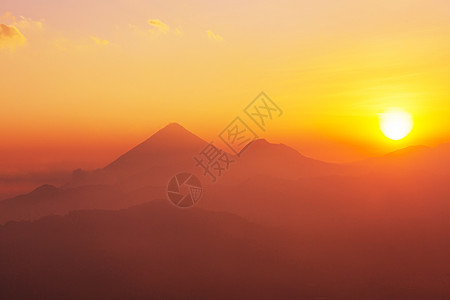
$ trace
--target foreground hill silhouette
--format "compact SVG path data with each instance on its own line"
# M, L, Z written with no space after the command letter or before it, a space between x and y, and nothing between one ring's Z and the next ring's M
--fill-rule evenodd
M348 232L340 227L332 231L324 230L312 234L300 234L286 230L275 230L253 224L229 213L215 213L195 208L187 210L174 209L166 200L158 200L120 211L76 211L62 217L54 216L31 222L10 222L0 228L0 299L171 299L175 298L192 299L349 299L447 299L450 286L448 253L450 246L449 236L435 225L419 223L415 225L382 223L375 227L359 226ZM315 228L304 228L306 232Z
M182 297L193 299L208 297L227 299L231 297L265 297L285 294L306 285L300 281L298 285L287 281L296 279L292 267L278 255L279 237L270 232L230 214L205 212L197 209L186 211L175 209L165 201L154 201L147 204L120 211L85 211L73 212L63 217L48 217L32 223L11 223L0 228L0 299L137 299Z

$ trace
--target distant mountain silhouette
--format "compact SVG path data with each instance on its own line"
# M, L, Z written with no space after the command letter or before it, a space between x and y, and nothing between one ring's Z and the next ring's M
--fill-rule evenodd
M194 156L199 156L200 151L204 149L208 143L190 132L177 123L172 123L157 132L144 142L132 149L104 168L93 172L85 172L74 176L74 181L71 185L98 184L115 184L127 191L143 187L147 185L165 185L172 176L180 172L187 171L202 177L203 170L195 165ZM225 182L239 182L257 175L269 174L283 178L294 179L302 177L318 176L341 173L348 168L334 164L327 163L305 157L293 149L282 144L276 145L263 140L256 140L249 144L242 156L238 158L233 155L229 154L230 159L236 162L230 165L230 172L226 171Z
M205 141L193 134L177 123L171 123L157 132L145 141L124 154L110 164L102 169L91 172L87 171L79 171L75 174L72 182L68 186L78 186L88 184L97 184L118 185L123 191L129 191L149 185L166 185L169 179L174 175L180 172L186 171L193 172L200 172L195 167L193 157L201 151L207 144Z
M46 184L49 184L57 186L63 185L69 181L71 177L71 172L67 170L65 171L60 171L56 170L52 171L46 170L40 171L23 172L15 173L0 173L0 201L9 198L22 194L27 193L39 186Z
M163 128L141 144L132 149L104 168L93 173L86 173L85 180L81 180L82 184L118 184L122 188L128 190L142 187L148 184L157 185L166 184L170 177L179 172L188 171L202 176L203 170L195 166L194 156L199 156L200 152L208 143L190 132L177 123L172 123ZM242 156L238 159L233 155L229 154L230 159L236 162L230 166L230 172L226 172L226 181L231 182L238 180L247 179L257 175L269 174L273 176L279 176L283 178L295 179L301 177L318 176L342 173L349 168L316 160L303 156L295 150L282 144L276 145L263 140L255 140L248 145Z
M145 141L124 154L116 160L104 168L104 170L112 170L129 173L135 173L136 169L145 170L160 165L166 166L169 162L175 159L175 163L182 157L190 155L188 159L192 160L192 156L196 154L205 147L207 143L200 138L193 134L177 123L171 123L157 132Z
M367 159L354 164L363 167L368 171L377 172L392 172L405 174L410 173L421 173L441 175L450 175L450 142L436 147L416 146L412 146L389 153L383 156Z
M297 151L283 144L273 144L264 139L259 139L250 143L239 159L230 168L230 172L226 173L225 179L229 181L235 179L246 180L256 176L265 175L293 180L306 177L328 176L329 175L342 174L349 171L345 166L324 162L306 157L301 154Z
M0 223L10 220L34 220L50 214L64 214L72 210L97 208L108 209L117 209L165 196L166 185L171 177L180 172L191 172L200 177L207 191L198 205L215 210L226 210L254 220L279 220L287 224L295 223L295 208L315 200L314 205L325 201L330 208L336 203L342 207L347 199L358 199L372 197L370 193L381 195L385 190L407 188L403 183L420 180L423 185L430 186L433 182L440 182L450 169L450 145L445 144L435 148L413 147L397 151L387 155L351 164L331 164L305 157L295 150L283 144L272 144L265 140L256 140L250 143L241 157L229 156L234 161L216 184L212 184L209 178L203 176L203 170L195 165L194 157L207 145L205 141L190 132L180 125L173 123L161 129L145 141L129 151L102 169L91 171L76 170L72 181L60 188L44 186L29 194L0 201ZM293 214L289 217L280 215L285 210ZM391 187L389 181L397 182L397 186ZM273 178L273 183L267 182L268 178ZM248 190L249 194L245 192L240 193L241 189ZM260 182L256 178L266 178ZM442 195L447 195L447 191L442 191ZM438 200L444 196L437 195ZM252 206L260 206L259 210ZM270 207L276 202L276 207Z
M149 201L161 195L171 177L180 172L191 172L203 179L204 184L211 185L209 177L203 177L203 170L195 165L194 156L198 156L200 151L205 148L208 143L190 132L180 125L175 123L171 123L157 132L145 141L124 154L110 164L101 169L93 171L78 170L74 172L73 179L60 189L53 190L43 187L32 193L0 202L0 223L9 220L33 220L49 214L63 214L75 209L102 208L120 208L145 201ZM219 181L224 184L235 184L259 175L267 175L290 179L333 174L341 172L343 167L314 160L303 156L293 149L281 144L276 145L263 140L256 140L249 145L241 158L229 155L234 162ZM137 196L135 191L140 191L139 199L133 199ZM145 198L141 191L148 192ZM100 188L105 195L98 194ZM37 192L42 189L42 193Z

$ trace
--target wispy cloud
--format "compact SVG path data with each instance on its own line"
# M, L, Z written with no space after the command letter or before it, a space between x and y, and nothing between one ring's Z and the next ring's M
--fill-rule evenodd
M0 16L0 22L6 24L13 25L18 28L21 29L43 29L43 20L39 21L32 20L31 18L27 18L23 16L16 17L9 12L4 13L6 14Z
M170 27L169 26L158 19L149 19L148 22L148 24L155 28L159 31L165 33L167 33L170 29Z
M214 33L210 30L207 30L206 32L208 36L209 39L217 41L223 41L223 37L219 35Z
M174 34L179 36L183 34L183 31L181 29L177 28L174 30Z
M23 45L26 43L26 39L22 33L13 25L0 24L0 49L8 48L11 52L15 50L17 46Z
M104 40L93 36L90 36L90 39L94 41L95 44L100 45L108 45L110 42L108 40Z
M53 40L53 46L60 51L74 51L80 53L87 53L98 50L103 49L110 48L116 48L120 45L118 45L109 41L93 36L88 37L84 36L77 39L69 38L58 38Z
M17 17L13 15L9 12L7 12L0 16L0 49L8 49L12 52L19 46L25 45L27 42L26 34L28 36L34 31L39 31L43 29L43 21L35 21L29 18L22 16ZM25 36L23 33L25 31Z

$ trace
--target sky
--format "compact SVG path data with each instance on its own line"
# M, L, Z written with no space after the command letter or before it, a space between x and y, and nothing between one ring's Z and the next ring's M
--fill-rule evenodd
M450 2L443 0L391 0L245 1L146 1L136 0L62 1L1 0L0 9L0 167L4 172L47 169L94 168L102 167L170 122L177 122L206 140L213 140L261 91L265 91L283 110L283 116L272 121L260 136L272 142L290 145L305 155L330 162L346 162L383 154L396 149L418 144L431 146L450 141L450 107L448 71L450 66ZM401 141L390 141L380 132L378 115L393 107L400 108L413 114L414 130Z

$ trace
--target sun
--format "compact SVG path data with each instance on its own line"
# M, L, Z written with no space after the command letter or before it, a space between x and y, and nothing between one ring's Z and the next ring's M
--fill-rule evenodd
M385 112L380 114L379 115L380 128L384 135L389 138L393 140L399 140L407 136L411 131L413 127L413 119L411 114L407 112L400 109L390 109Z

